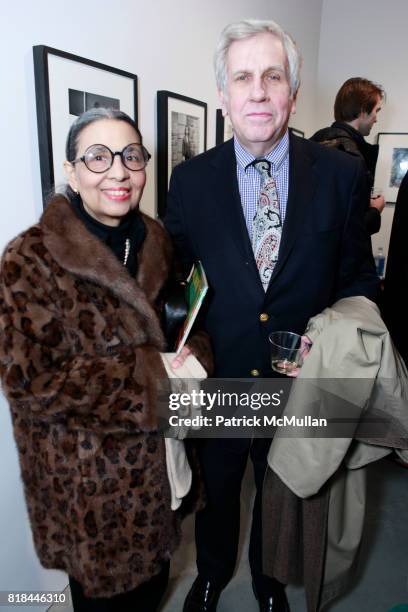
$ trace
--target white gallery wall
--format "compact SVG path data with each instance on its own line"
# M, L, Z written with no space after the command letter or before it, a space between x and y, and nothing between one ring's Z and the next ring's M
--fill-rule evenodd
M4 188L1 206L0 249L14 236L37 219L42 209L32 54L32 46L41 44L53 47L137 74L139 79L139 124L147 147L154 155L156 139L156 90L166 89L208 102L208 147L213 146L215 138L215 111L218 106L212 68L213 49L222 26L234 20L250 17L275 19L296 38L304 57L303 83L298 102L298 111L291 124L310 135L314 129L317 98L317 71L322 0L190 0L117 0L100 0L96 3L79 0L22 0L15 2L0 0L0 22L3 26L0 41L1 83L2 94L0 99L2 146L0 150L0 164ZM42 570L34 554L23 498L8 409L4 398L0 395L0 590L62 589L67 583L64 574ZM143 209L153 215L155 210L155 154L148 168L148 181L142 203Z
M368 140L376 142L377 132L408 132L408 81L407 76L408 40L407 32L408 16L408 0L341 0L323 0L318 71L318 108L316 129L330 124L333 120L333 102L338 89L346 79L355 76L361 76L382 84L386 91L387 99L383 108ZM374 252L381 245L387 253L394 208L387 206L383 212L381 231L373 236L373 246Z

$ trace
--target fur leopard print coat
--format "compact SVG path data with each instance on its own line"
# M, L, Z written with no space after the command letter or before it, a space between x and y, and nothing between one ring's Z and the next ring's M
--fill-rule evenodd
M43 567L64 570L82 584L87 596L106 597L133 589L159 571L163 561L168 559L178 542L178 516L170 508L170 494L166 471L163 439L158 434L155 407L159 384L166 376L159 354L165 344L153 304L168 274L172 249L165 232L157 222L145 216L147 235L139 255L137 282L133 282L126 271L110 250L88 231L63 196L56 196L46 209L40 221L11 242L3 255L0 280L0 373L4 392L10 404L24 487L36 550Z

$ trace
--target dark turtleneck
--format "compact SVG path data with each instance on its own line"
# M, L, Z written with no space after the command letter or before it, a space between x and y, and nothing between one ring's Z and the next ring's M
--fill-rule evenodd
M126 267L132 277L136 276L137 270L137 255L144 241L146 234L146 226L138 210L132 210L123 218L118 226L111 226L103 224L94 218L86 211L80 198L76 198L72 203L74 209L79 218L82 220L88 230L110 248L117 258L123 263L125 255L126 245L126 240L130 239L130 249Z

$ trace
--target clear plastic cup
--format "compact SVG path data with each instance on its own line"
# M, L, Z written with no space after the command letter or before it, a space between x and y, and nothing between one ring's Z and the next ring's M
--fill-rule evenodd
M293 332L283 331L278 331L270 333L269 338L271 349L271 366L273 370L281 374L287 375L293 373L292 372L303 365L304 348L302 345L302 336Z

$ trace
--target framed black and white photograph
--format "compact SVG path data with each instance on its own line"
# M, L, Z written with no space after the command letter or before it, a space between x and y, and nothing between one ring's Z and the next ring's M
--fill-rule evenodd
M207 103L168 91L157 91L157 127L158 131L157 164L158 208L159 217L164 217L166 205L166 197L171 173L175 166L205 151L207 142L206 136L207 128Z
M233 128L230 120L228 116L223 115L222 109L217 109L216 114L216 145L222 144L224 142L232 138L233 136Z
M299 137L303 138L305 137L305 133L297 128L289 127L289 131L295 135Z
M387 204L395 204L399 187L403 178L408 170L408 133L379 133L377 141L379 146L379 151L375 177L375 188L382 190L385 200Z
M65 157L65 141L71 124L81 113L91 108L101 107L112 108L124 111L137 122L137 76L129 72L43 45L33 46L38 133L42 191L44 204L54 188L58 190L59 186L65 183L63 164Z

